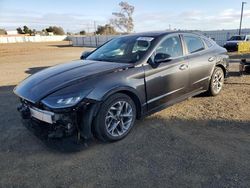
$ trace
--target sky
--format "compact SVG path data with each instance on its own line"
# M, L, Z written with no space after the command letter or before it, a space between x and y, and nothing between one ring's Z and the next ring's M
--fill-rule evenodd
M0 28L4 28L7 30L14 30L18 27L25 25L33 29L41 30L49 26L54 26L54 25L63 27L66 32L76 32L83 30L92 32L94 28L94 22L98 25L103 25L110 22L109 21L112 16L112 12L117 12L120 10L118 5L121 0L51 0L21 0L0 0ZM194 30L206 30L229 29L238 29L239 25L241 8L241 0L156 0L127 0L127 2L135 7L135 11L133 15L134 23L134 31L137 32L157 30L175 29ZM245 0L247 3L244 9L243 28L250 28L250 0Z

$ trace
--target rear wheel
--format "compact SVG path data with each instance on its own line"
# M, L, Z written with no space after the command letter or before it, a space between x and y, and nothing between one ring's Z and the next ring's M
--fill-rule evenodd
M210 81L209 89L208 91L209 95L214 96L218 95L221 91L224 84L224 73L222 69L223 68L217 67L215 67L213 74Z
M113 95L106 100L101 106L99 111L94 121L94 128L97 138L103 141L116 141L121 139L125 137L130 131L134 124L136 117L136 108L134 103L132 99L128 96L124 94L119 93Z

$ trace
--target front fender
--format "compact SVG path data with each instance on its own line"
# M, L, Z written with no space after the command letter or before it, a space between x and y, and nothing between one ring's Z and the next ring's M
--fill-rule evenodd
M134 68L127 70L108 75L97 82L97 84L95 81L95 87L86 97L86 98L98 101L103 101L113 94L119 92L128 92L132 94L138 98L141 104L147 103L146 102L145 86L144 81L144 71L141 66L141 68Z

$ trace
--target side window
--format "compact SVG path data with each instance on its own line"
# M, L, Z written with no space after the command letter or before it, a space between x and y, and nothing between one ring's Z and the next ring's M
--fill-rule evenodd
M149 41L137 40L133 48L132 53L135 53L139 51L147 51L150 46L150 42Z
M188 51L190 54L201 51L205 49L204 45L201 39L197 37L191 36L184 36L184 40L187 46L188 50Z
M170 57L178 57L183 56L182 44L181 43L180 37L176 36L172 37L170 37L166 39L162 42L161 43L157 48L155 54L160 53L162 53L170 55Z

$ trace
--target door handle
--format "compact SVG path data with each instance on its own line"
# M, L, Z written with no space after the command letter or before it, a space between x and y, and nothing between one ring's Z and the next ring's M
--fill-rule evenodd
M184 64L180 65L179 69L181 70L185 70L189 67L188 66L187 64Z
M211 57L207 60L210 62L213 62L215 59L215 57Z

